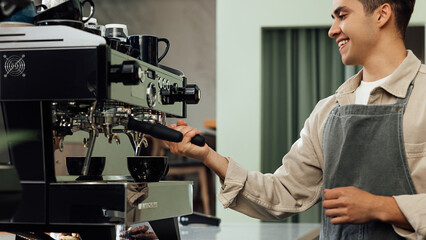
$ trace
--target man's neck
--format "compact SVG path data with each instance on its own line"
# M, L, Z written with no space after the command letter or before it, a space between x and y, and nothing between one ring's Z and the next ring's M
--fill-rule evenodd
M371 52L370 55L371 57L366 60L363 66L364 67L363 74L363 80L367 82L372 82L381 79L390 75L395 71L404 60L406 58L407 54L405 46L402 40L400 41L395 41L391 44L380 44L381 48L376 48L376 50Z

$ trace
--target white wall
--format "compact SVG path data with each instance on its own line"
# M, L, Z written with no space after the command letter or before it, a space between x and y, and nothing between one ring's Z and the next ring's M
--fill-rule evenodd
M304 0L300 1L288 0L217 0L217 126L217 146L218 152L225 156L230 156L251 170L260 170L260 128L261 98L260 94L261 80L261 28L268 27L329 26L332 22L331 16L332 0ZM222 205L217 203L217 214L224 222L235 221L254 221L248 217L229 209L223 209ZM426 23L426 0L418 0L411 24L422 24Z

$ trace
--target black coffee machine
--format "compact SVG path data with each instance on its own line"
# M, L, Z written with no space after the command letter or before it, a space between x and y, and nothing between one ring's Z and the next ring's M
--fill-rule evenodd
M146 134L164 140L179 142L182 138L181 134L165 126L167 117L186 118L187 104L196 104L200 99L200 91L197 86L187 84L185 76L170 68L165 69L153 66L109 48L103 37L65 26L45 26L41 27L12 27L2 29L0 36L0 100L6 133L21 130L36 132L37 137L30 141L9 147L10 165L17 169L22 187L22 198L12 219L0 220L0 231L14 232L18 235L45 238L42 232L76 232L81 234L83 239L114 239L118 237L117 231L138 223L149 222L160 240L180 239L177 217L192 213L192 182L166 182L138 183L128 176L105 177L92 179L87 174L96 137L103 135L112 143L118 133L127 135L136 155L140 152L140 143ZM81 176L59 176L55 174L54 159L54 142L77 131L88 132L87 151ZM192 141L199 145L204 145L204 139L198 136Z

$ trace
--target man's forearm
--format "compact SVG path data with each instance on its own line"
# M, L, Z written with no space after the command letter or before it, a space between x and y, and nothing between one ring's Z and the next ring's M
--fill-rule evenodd
M219 154L210 148L209 147L209 152L205 158L200 160L204 163L204 164L217 174L222 181L224 181L228 167L229 161L224 157Z

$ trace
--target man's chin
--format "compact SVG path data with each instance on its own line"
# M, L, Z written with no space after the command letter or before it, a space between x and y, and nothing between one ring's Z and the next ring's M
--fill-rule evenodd
M341 59L343 64L347 66L356 65L360 65L360 63L354 59L352 58L342 56L342 58Z

